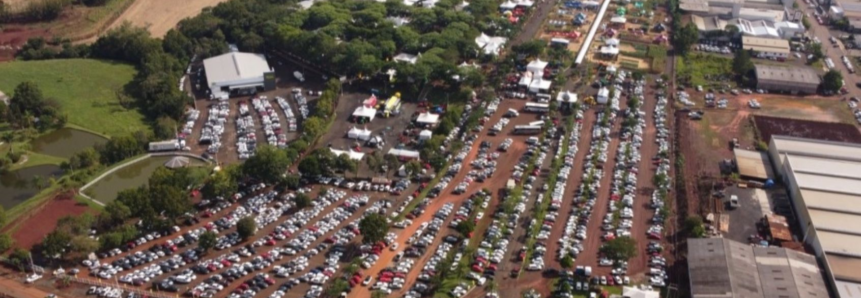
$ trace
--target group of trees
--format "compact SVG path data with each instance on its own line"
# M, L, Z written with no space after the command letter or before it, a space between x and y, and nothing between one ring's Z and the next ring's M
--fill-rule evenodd
M31 60L62 59L79 58L89 56L89 48L86 44L73 45L70 40L57 38L47 41L41 37L36 37L28 40L22 47L17 56L24 60Z
M55 100L50 98L46 98L37 84L32 82L21 82L15 89L4 118L8 122L17 128L35 128L42 130L65 125L67 119L66 115L62 114L60 104Z
M67 216L58 220L56 229L47 235L45 237L38 247L41 251L43 255L49 258L59 258L74 259L81 258L94 251L99 250L99 241L89 237L89 232L96 221L95 217L89 213L85 213L77 216Z
M335 172L340 172L344 173L348 172L357 173L358 163L352 159L347 154L335 155L332 151L327 148L318 148L303 158L298 165L299 172L304 176L313 177L326 176L330 176Z

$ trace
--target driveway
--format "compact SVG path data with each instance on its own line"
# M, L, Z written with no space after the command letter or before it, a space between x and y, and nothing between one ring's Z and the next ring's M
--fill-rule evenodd
M848 51L843 47L834 47L829 40L832 35L827 26L821 25L816 21L814 13L815 8L811 8L799 2L800 9L806 14L811 14L808 18L812 26L808 31L809 35L817 37L822 43L822 48L825 56L831 58L835 65L835 69L841 72L843 76L845 84L850 96L861 94L861 88L858 87L857 83L861 82L858 76L849 73L842 61L841 56L848 56Z

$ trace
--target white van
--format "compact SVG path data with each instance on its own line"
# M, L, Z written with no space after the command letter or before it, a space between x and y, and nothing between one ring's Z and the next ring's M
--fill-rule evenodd
M540 138L532 136L534 137L530 137L526 140L526 144L533 145L538 143Z

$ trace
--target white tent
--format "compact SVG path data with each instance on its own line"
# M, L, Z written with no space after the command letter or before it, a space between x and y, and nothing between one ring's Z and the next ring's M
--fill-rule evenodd
M583 1L582 3L583 7L595 7L600 5L600 3L596 1Z
M540 92L549 90L551 86L552 82L553 81L547 80L545 80L541 77L537 77L539 78L534 79L529 86L529 91L534 93L538 93Z
M615 16L617 17L612 17L610 21L612 23L622 24L626 22L626 18L622 16Z
M527 7L532 7L534 4L534 2L529 0L516 0L518 1L514 3L518 6Z
M514 3L509 0L503 3L499 6L501 10L513 10L515 7L516 9L517 4Z
M427 140L432 138L432 132L429 130L422 130L419 134L419 140Z
M617 69L614 65L609 65L611 66L608 66L606 70L608 71L606 72L612 73L616 73Z
M417 61L419 56L406 53L400 53L393 57L393 60L399 62L404 62L412 64L415 64Z
M377 111L376 109L362 105L356 109L352 115L356 117L363 117L368 118L368 121L372 121L375 118Z
M343 154L347 154L351 159L359 161L363 159L365 153L353 151L351 150L343 151L345 150L340 150L329 148L332 153L337 156L339 156Z
M419 115L416 121L419 123L423 124L432 125L437 123L439 119L440 115L438 114L434 114L427 112L419 114Z
M652 290L647 290L639 289L635 287L623 287L623 292L622 290L623 297L636 298L659 298L660 294L656 291Z
M483 33L474 39L478 47L482 49L485 54L492 55L498 55L499 51L504 45L507 41L507 38L503 37L489 36Z
M620 40L616 38L610 38L604 41L605 45L612 46L619 46L620 42Z
M528 64L527 66L527 70L535 74L543 75L544 70L548 64L548 62L542 61L540 59L536 59Z
M605 87L603 87L598 91L597 98L597 103L602 104L606 104L609 100L609 89Z
M519 82L519 85L525 87L530 85L532 81L533 75L531 72L525 72L521 78Z
M568 39L564 38L552 38L551 40L551 44L565 45L565 46L569 45L570 41Z
M353 139L357 139L365 141L369 140L371 137L372 133L370 130L366 129L361 129L354 127L349 130L347 134L348 138Z
M605 55L614 56L619 54L619 48L615 47L608 46L604 46L599 49L600 54Z
M418 151L403 149L399 149L393 148L389 150L388 154L396 156L403 159L417 159L420 157L420 153Z
M568 91L562 91L557 94L556 100L561 103L576 103L578 100L578 95L575 93Z

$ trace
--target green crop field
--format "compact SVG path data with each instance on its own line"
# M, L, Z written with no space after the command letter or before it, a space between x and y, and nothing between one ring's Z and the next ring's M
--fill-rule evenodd
M143 115L133 108L127 109L120 105L117 94L132 79L136 72L133 66L122 63L89 59L66 59L64 60L29 61L17 61L0 64L0 89L11 97L16 85L24 81L32 81L38 84L46 97L54 98L61 104L70 124L98 133L110 136L122 135L140 130L149 130Z

